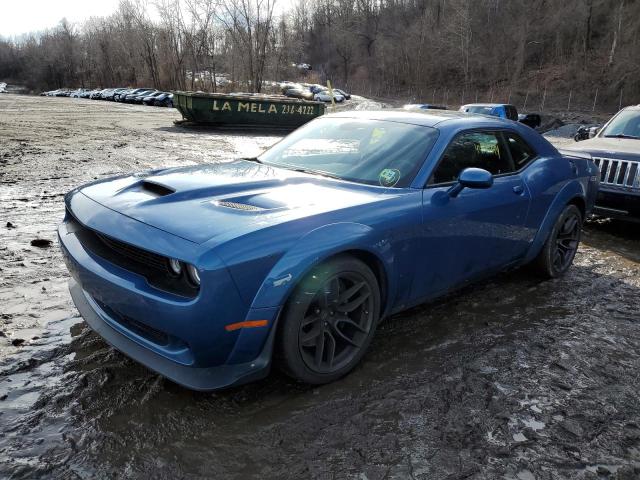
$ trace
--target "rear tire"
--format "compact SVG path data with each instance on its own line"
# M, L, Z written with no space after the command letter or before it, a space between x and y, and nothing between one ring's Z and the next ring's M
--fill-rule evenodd
M539 274L547 278L556 278L564 274L572 264L580 242L583 221L582 214L577 206L571 204L566 206L558 218L546 242L541 251L532 263L532 265Z
M348 373L360 362L372 340L380 314L380 292L376 277L368 266L351 256L340 255L314 268L298 285L286 305L278 327L278 350L282 370L291 377L309 384L322 384L334 381Z

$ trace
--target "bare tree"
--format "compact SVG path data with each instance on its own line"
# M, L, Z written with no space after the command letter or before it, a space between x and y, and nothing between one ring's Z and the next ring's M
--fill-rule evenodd
M616 26L613 30L613 38L611 48L609 55L608 65L610 66L614 63L616 51L618 44L619 38L621 34L621 30L623 17L624 6L625 2L624 0L620 0L619 6L617 10L618 12L616 16Z
M625 100L640 102L640 55L640 0L368 0L298 0L276 16L275 0L122 0L115 14L74 25L64 20L51 30L10 40L0 38L0 80L10 79L28 84L32 88L116 86L151 86L168 89L259 91L265 90L265 80L290 79L324 83L328 78L370 95L387 95L444 100L470 98L505 100L520 96L530 104L541 101L542 92L547 91L546 104L556 95L567 95L572 91L572 104L580 103L580 91L592 97L598 87L598 105L618 105L622 86ZM291 67L295 63L313 64L312 72ZM219 87L222 73L234 82L227 87Z
M252 89L257 92L261 91L267 56L267 49L273 26L274 9L276 0L221 0L222 11L218 15L219 21L223 24L236 52L240 53L236 58L242 59L245 68L242 80L247 81Z

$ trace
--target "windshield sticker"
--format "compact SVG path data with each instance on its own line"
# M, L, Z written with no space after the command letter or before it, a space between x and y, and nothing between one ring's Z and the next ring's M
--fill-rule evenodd
M385 169L380 172L379 177L379 182L381 186L388 187L392 187L397 184L401 176L400 170L396 169Z
M377 127L373 129L369 142L369 146L380 142L385 134L385 130L382 128Z

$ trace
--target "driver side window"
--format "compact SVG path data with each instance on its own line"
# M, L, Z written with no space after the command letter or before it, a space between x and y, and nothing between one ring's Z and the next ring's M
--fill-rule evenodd
M510 157L506 151L498 133L475 131L460 134L451 142L431 177L429 185L455 182L462 170L472 167L485 169L494 175L509 173L515 171Z

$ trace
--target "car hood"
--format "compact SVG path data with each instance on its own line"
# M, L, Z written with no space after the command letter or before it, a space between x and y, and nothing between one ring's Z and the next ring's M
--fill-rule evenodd
M112 210L190 241L200 243L226 235L236 236L283 222L340 209L382 200L391 189L356 184L287 170L242 160L237 161L171 169L108 179L90 184L79 189L82 194Z
M587 140L581 141L573 145L564 148L564 149L589 153L594 156L618 159L640 160L640 140L632 139L613 138L599 137L595 137Z

